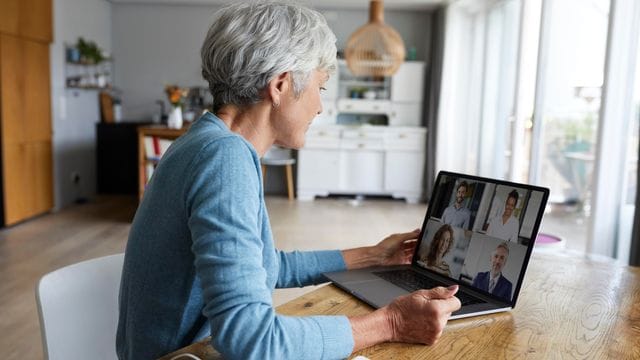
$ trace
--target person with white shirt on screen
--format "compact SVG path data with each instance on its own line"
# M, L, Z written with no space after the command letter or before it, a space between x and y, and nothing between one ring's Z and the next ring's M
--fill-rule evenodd
M519 226L518 219L513 215L519 196L518 192L514 189L508 194L503 213L490 219L488 224L487 235L501 239L514 242L518 242Z

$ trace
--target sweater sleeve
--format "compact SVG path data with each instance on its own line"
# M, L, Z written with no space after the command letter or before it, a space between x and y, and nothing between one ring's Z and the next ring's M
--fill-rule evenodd
M263 263L263 245L259 224L261 212L259 166L253 153L241 139L230 137L208 146L197 155L186 176L189 180L184 191L189 227L192 235L195 269L203 291L204 313L211 325L212 345L227 359L286 359L290 358L323 359L345 358L351 353L354 344L349 321L343 316L290 317L276 314L272 304L271 290L267 284L267 271Z
M317 251L299 252L301 251L286 252L278 251L279 269L279 275L277 284L277 288L300 287L318 284L327 281L321 273L345 270L346 266L341 252L337 250L330 251Z

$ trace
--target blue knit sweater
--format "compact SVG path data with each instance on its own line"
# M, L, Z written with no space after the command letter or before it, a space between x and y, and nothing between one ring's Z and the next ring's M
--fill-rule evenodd
M340 251L294 252L284 253L275 249L266 208L264 202L259 158L252 145L238 135L231 132L220 119L208 112L192 125L189 131L171 146L156 169L135 216L127 244L120 293L120 310L117 337L117 352L120 359L152 359L173 351L211 334L213 346L227 359L330 359L348 357L354 345L349 320L343 316L290 317L276 314L272 304L272 291L277 287L297 287L323 282L321 272L341 270L346 267Z

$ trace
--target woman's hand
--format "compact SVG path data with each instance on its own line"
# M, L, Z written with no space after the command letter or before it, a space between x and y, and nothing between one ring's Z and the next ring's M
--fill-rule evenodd
M419 343L430 345L434 344L439 338L452 312L461 308L460 300L454 296L458 289L458 285L453 285L448 288L438 287L427 290L419 290L407 295L399 297L390 304L384 308L387 312L392 332L392 341Z
M454 296L458 289L457 284L448 288L438 287L428 290L420 290L407 295L399 297L390 304L373 312L363 316L350 317L354 341L354 352L379 343L392 341L397 342L417 343L432 345L439 339L452 312L460 308L460 301Z
M374 251L377 252L380 259L380 265L399 265L410 264L417 244L417 238L420 233L420 229L416 229L410 232L393 234L385 238L374 247Z
M417 238L421 230L417 229L410 232L393 234L387 237L374 246L351 249L342 251L343 257L348 269L355 269L373 266L401 265L410 263L417 244Z

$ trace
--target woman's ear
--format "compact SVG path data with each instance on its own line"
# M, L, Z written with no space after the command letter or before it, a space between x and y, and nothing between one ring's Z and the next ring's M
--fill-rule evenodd
M270 99L274 108L277 108L280 104L281 101L288 92L291 91L292 84L291 83L291 72L285 72L280 74L271 80L268 85L268 91Z

